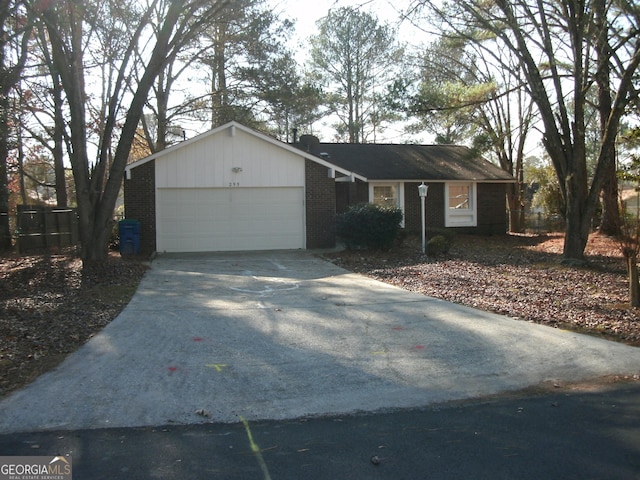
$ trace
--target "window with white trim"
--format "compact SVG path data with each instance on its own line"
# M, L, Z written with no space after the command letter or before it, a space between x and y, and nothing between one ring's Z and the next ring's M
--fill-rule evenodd
M398 207L398 189L396 185L373 185L373 194L372 203L385 206L392 207Z
M404 182L400 182L396 183L369 183L369 202L375 204L391 207L398 207L404 212ZM400 226L404 228L404 216Z
M463 210L461 209L468 210L471 208L470 198L471 184L456 184L449 186L448 197L448 204L450 209Z
M445 227L454 227L477 226L477 217L476 184L472 182L451 182L445 184Z

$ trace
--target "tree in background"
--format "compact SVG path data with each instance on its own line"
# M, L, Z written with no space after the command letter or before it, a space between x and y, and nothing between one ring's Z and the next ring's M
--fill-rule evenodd
M640 286L637 263L637 258L640 253L640 156L637 152L640 145L640 126L626 131L621 137L621 143L626 153L621 163L621 168L618 174L623 182L634 187L635 198L629 197L625 199L620 195L620 204L622 212L617 228L619 232L618 238L620 249L627 263L629 294L629 304L634 307L640 307Z
M142 133L148 147L148 155L163 150L172 143L171 139L183 139L183 132L178 119L183 111L180 107L170 108L170 97L175 83L189 66L190 62L181 65L177 63L176 56L177 52L173 52L172 57L168 58L165 66L159 73L151 89L151 94L146 104L146 109L151 112L141 116Z
M564 201L560 187L553 166L547 161L530 161L525 167L525 176L528 186L533 192L533 197L531 202L533 209L542 209L547 219L555 217L562 219L565 211Z
M485 54L498 62L513 55L520 75L526 80L527 92L536 104L544 131L543 142L555 169L565 202L565 236L563 256L567 262L582 262L592 220L607 174L610 170L620 121L628 104L638 93L633 83L640 61L640 12L635 4L624 0L606 4L600 0L586 2L575 0L548 1L540 0L534 4L526 0L497 0L490 2L475 0L459 3L434 4L418 0L413 5L428 7L441 24L442 31L472 37ZM602 120L597 158L593 176L589 178L587 167L585 103L591 88L599 89L597 109ZM602 74L603 69L611 75L607 80Z
M188 44L214 21L228 1L194 0L190 1L154 0L145 6L137 1L114 0L105 2L60 0L56 2L26 1L30 10L47 32L51 56L49 70L57 72L64 95L65 107L68 116L64 132L69 139L69 155L76 190L83 263L87 267L106 259L113 223L113 213L127 162L149 92L168 59ZM95 78L99 78L99 85L89 83ZM131 78L137 78L137 82L130 83ZM98 94L92 93L97 86Z
M68 207L68 177L64 162L66 152L70 150L69 139L65 134L65 121L64 96L58 72L53 66L47 32L43 25L40 23L35 25L34 39L30 51L30 59L25 69L25 74L22 81L20 99L21 119L19 123L21 134L20 150L26 150L29 155L32 151L42 161L48 158L51 162L55 181L55 202L58 207Z
M241 58L246 59L248 35L247 31L251 26L252 20L255 16L252 11L257 2L253 0L242 0L237 4L228 5L214 23L203 33L202 40L208 48L203 48L198 60L210 70L210 101L209 105L210 127L215 128L233 119L250 125L254 124L253 113L244 106L243 98L244 92L241 79L233 75L240 70Z
M517 182L507 185L507 201L509 212L509 231L517 234L525 231L525 192L526 188L524 171L527 145L536 117L534 102L524 89L522 79L513 74L518 71L512 64L508 68L488 62L486 58L479 57L480 66L477 71L485 83L495 83L497 91L492 92L488 101L479 106L476 119L480 138L485 137L487 146L498 161L501 168L513 176ZM476 145L481 142L476 138Z
M464 36L448 35L427 46L418 65L418 74L413 77L409 76L395 83L387 98L391 107L404 113L409 121L414 120L408 129L414 132L425 130L434 135L436 143L455 144L466 144L479 154L487 154L498 162L501 168L516 178L516 183L507 185L507 200L509 207L509 231L521 233L524 229L524 194L525 188L523 171L526 145L534 117L533 103L523 89L523 80L514 75L517 69L492 62L479 51L471 40Z
M183 125L208 124L210 128L215 128L231 120L235 120L252 127L267 130L277 120L272 117L273 105L269 102L282 103L281 99L272 93L284 88L282 83L268 83L297 78L297 73L287 61L293 57L284 45L293 25L287 20L281 20L268 8L264 0L236 0L227 3L213 22L179 52L175 52L158 76L146 107L148 113L143 116L143 131L152 152L158 151L175 142L183 139L187 132Z
M371 139L375 141L376 135L388 117L378 94L382 92L390 82L393 74L402 59L403 51L397 44L395 31L389 25L381 25L373 15L353 8L340 8L336 10L330 10L328 15L317 22L319 33L311 38L311 69L327 93L326 101L331 113L337 115L339 121L336 127L337 133L351 143L363 143Z
M390 91L390 101L393 106L404 113L408 120L412 122L406 129L412 133L425 131L433 135L437 144L465 144L473 141L478 129L477 118L479 105L486 100L494 89L493 82L484 83L479 79L475 59L463 40L441 37L440 39L427 46L417 60L417 72L412 75L406 72L404 78L395 82L394 86Z
M11 249L12 244L9 227L9 216L8 160L10 145L14 142L16 133L12 110L13 106L12 100L16 89L19 85L29 52L28 47L33 28L31 18L20 0L0 0L0 251Z
M285 136L289 134L291 112L298 111L309 105L307 101L299 102L297 96L303 94L303 101L313 92L307 89L298 72L292 53L285 45L294 27L288 19L281 19L269 8L264 0L241 0L229 5L213 24L208 27L198 41L196 57L198 63L205 66L208 77L207 108L202 111L209 113L211 129L233 120L251 127L274 132L282 131Z
M321 110L321 99L322 93L320 88L314 85L311 79L307 79L299 74L297 64L291 56L284 56L277 63L276 68L261 70L256 69L255 74L256 78L260 79L261 89L260 98L265 102L264 112L269 121L273 134L287 142L293 138L293 130L302 128L310 130L313 123L321 118L325 114Z

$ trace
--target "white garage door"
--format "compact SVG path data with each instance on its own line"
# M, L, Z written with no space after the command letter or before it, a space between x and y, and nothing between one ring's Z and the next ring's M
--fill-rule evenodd
M283 188L175 188L157 189L157 248L159 252L183 252L294 249L305 247L303 187Z

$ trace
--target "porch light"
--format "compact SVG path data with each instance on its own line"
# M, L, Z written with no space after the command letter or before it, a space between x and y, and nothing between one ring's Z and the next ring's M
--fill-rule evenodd
M421 212L422 240L422 244L421 253L425 255L426 247L426 233L425 202L427 195L428 190L428 186L422 182L418 187L419 194L421 201Z

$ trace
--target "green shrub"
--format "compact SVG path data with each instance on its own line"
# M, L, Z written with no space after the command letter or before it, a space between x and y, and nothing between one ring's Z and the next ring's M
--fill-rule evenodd
M366 203L351 206L348 211L337 216L337 235L345 242L347 249L367 248L385 250L389 249L398 235L403 215L401 209L396 207L390 207Z
M454 243L456 235L455 230L451 228L429 228L427 232L429 239L438 236L443 236L451 246Z
M443 235L436 235L428 240L426 244L426 254L430 256L435 256L442 255L448 253L451 247L452 241L452 237L448 238Z

